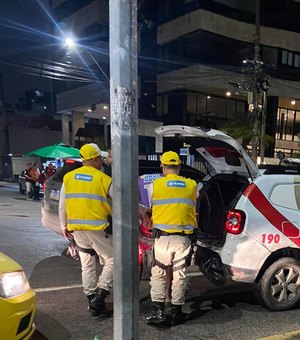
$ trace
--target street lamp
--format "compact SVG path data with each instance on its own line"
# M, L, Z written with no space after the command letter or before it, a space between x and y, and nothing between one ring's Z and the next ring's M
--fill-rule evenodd
M73 38L69 37L65 39L65 45L67 49L71 50L73 49L75 45L75 40L74 42Z

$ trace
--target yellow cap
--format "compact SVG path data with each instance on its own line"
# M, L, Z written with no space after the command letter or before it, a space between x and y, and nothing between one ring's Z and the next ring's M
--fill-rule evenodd
M181 162L179 156L176 152L173 151L169 151L164 153L163 154L161 159L161 163L165 165L177 165L181 164Z
M89 160L95 158L99 156L103 157L107 157L107 152L105 152L101 151L97 144L93 143L89 143L82 146L80 150L80 155L83 161Z

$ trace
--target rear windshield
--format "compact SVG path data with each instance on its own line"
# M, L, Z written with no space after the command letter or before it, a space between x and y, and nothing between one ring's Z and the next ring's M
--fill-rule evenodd
M69 172L73 170L82 166L82 163L78 162L74 162L73 164L69 164L65 163L63 166L63 167L57 169L56 173L52 176L53 180L62 182L63 180L64 175Z

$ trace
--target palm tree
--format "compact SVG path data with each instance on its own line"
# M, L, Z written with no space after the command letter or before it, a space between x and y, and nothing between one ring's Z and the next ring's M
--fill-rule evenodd
M221 129L220 130L225 133L229 135L233 138L239 140L241 144L245 150L248 150L248 146L252 138L252 125L250 121L245 116L244 119L239 119L230 121ZM267 148L274 142L274 138L273 137L269 135L265 135L265 147Z

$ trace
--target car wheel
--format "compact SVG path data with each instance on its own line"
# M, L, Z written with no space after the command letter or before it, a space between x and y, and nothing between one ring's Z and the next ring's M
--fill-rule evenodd
M255 291L259 301L267 307L273 310L279 311L288 310L296 307L300 300L300 262L294 258L284 257L273 263L265 272L258 283Z
M23 189L21 184L19 182L19 192L22 194L26 193L25 192L25 190Z

